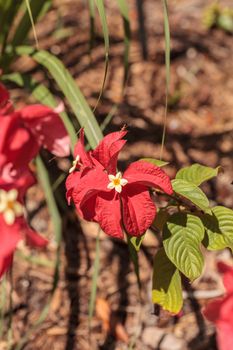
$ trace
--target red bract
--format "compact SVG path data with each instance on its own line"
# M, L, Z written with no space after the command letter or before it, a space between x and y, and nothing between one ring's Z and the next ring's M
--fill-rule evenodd
M217 330L217 339L220 350L232 350L233 342L233 267L229 266L222 262L218 262L218 267L219 271L223 274L223 282L226 290L226 294L224 297L211 301L207 305L203 310L204 316L211 322L215 323Z
M13 168L17 169L26 167L31 159L33 159L38 152L41 146L45 147L52 153L57 156L66 156L70 154L69 146L70 144L69 137L59 116L56 111L48 107L41 105L34 105L25 107L15 112L11 109L5 107L10 103L8 100L9 94L2 84L0 86L0 122L1 126L0 133L0 168L11 162Z
M19 241L24 239L28 245L35 247L43 247L47 244L47 240L43 238L34 231L28 226L24 217L24 207L23 202L25 193L28 187L30 187L34 182L34 178L29 172L25 172L24 175L17 179L15 179L13 183L4 180L2 176L0 178L0 229L1 233L0 238L0 277L11 266L13 255Z
M117 171L116 166L118 154L125 143L122 139L125 135L126 131L115 132L106 136L100 143L94 151L86 153L84 147L84 139L83 130L81 130L80 138L75 149L75 160L71 169L71 173L68 177L66 182L68 203L73 199L78 212L84 219L98 222L103 230L112 237L123 238L123 228L132 236L140 236L149 228L156 214L156 208L150 197L149 191L149 187L158 188L168 194L172 194L172 188L170 180L163 170L154 165L144 161L138 161L131 164L123 175Z

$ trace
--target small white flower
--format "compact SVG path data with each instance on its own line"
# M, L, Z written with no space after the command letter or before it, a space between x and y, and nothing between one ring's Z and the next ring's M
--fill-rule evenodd
M74 172L78 164L81 164L79 163L80 161L80 157L78 154L75 159L74 161L73 159L72 166L69 170L69 174L70 173Z
M107 187L109 189L114 189L119 193L121 193L122 189L122 187L126 185L129 182L126 179L122 178L122 176L121 172L119 172L115 175L108 175L109 180L110 182Z
M4 190L0 190L0 214L1 212L5 221L8 225L12 225L15 221L15 218L23 215L23 207L20 202L17 201L18 193L17 189L13 189L8 191L8 192Z

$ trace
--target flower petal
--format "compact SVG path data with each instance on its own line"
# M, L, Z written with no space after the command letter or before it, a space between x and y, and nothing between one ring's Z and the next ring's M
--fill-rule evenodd
M173 191L170 179L166 173L160 168L150 163L143 161L138 161L131 163L123 175L123 178L127 179L129 183L136 183L151 187L159 188L168 194L172 194L174 192Z
M156 213L156 208L150 197L147 187L142 185L128 184L123 188L121 196L123 209L123 220L126 230L130 235L135 236L139 236L145 233L145 231L149 228L153 221Z
M32 131L40 145L45 147L52 153L57 156L62 157L68 156L70 153L70 140L64 125L59 116L54 110L46 106L40 105L38 104L24 107L20 111L21 116L26 126Z
M218 271L223 274L223 282L224 286L226 289L227 293L229 293L233 292L233 267L229 265L224 263L223 261L220 261L217 263Z
M224 300L224 298L218 298L220 299L216 299L210 302L203 308L202 312L205 317L210 321L214 323L216 323L219 318L221 308L223 304Z
M25 225L24 229L26 244L27 244L32 247L38 248L42 248L47 246L48 242L48 240L40 235L29 227L26 227Z
M0 278L4 272L10 267L12 261L13 255L14 252L18 243L22 238L21 234L20 233L20 227L17 221L17 219L14 224L10 226L6 224L4 219L2 215L0 215L0 233L1 231L0 240Z
M116 169L117 158L120 151L124 145L126 141L125 140L121 140L127 133L127 131L120 131L118 132L114 132L107 135L106 135L96 148L91 153L91 154L94 158L98 160L98 162L110 173L115 175Z
M66 194L66 198L67 200L69 205L70 205L72 197L73 190L78 184L80 179L81 173L79 172L74 172L70 173L66 180L66 190L67 190Z
M100 225L101 229L107 234L112 237L116 238L123 239L124 237L121 225L121 213L120 200L118 195L115 195L115 191L111 191L110 193L101 193L97 195L96 202L96 220Z
M32 160L39 151L39 147L37 142L31 133L22 124L19 113L15 113L5 116L0 116L0 126L1 124L0 133L0 167L1 171L7 164L11 163L13 169L24 169L28 167L28 163Z
M93 166L93 163L90 156L88 152L86 152L84 142L84 131L83 127L80 131L79 135L79 139L77 143L76 144L74 151L74 155L75 159L79 154L81 161L84 166L91 167Z
M73 189L72 196L74 202L76 206L81 206L90 198L95 195L99 192L107 192L111 191L107 188L109 182L107 173L102 170L102 168L96 167L95 168L87 170L85 174L86 175L81 176L77 186L76 185Z

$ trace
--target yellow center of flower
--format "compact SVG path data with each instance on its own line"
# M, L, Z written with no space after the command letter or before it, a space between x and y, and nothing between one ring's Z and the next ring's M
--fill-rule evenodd
M8 191L2 190L0 190L0 214L2 214L5 221L8 225L10 225L14 224L16 217L22 216L23 214L23 207L21 203L17 201L18 193L17 189L12 189Z
M122 187L126 185L129 182L126 179L122 178L122 176L121 172L119 172L115 175L108 175L109 181L110 181L107 187L109 189L114 189L117 191L115 192L121 193L122 189Z

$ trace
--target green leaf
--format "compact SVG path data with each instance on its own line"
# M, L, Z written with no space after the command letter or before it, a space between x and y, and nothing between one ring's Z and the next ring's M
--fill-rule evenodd
M163 248L157 252L154 259L153 274L152 298L152 302L160 305L163 309L175 314L181 310L183 304L182 291L181 279L180 274L178 270L174 264L169 260Z
M139 237L128 236L128 240L129 239L131 243L134 247L137 252L139 251L144 238L145 238L145 234Z
M43 104L53 108L57 107L57 101L46 86L36 81L31 77L27 75L23 75L19 73L11 73L2 77L4 82L6 80L13 82L18 85L30 91L36 100L37 100ZM63 122L70 137L72 149L73 149L77 141L77 137L76 132L71 121L70 121L69 117L66 112L59 113L59 114Z
M104 89L107 76L108 67L109 59L109 36L107 20L105 11L104 2L103 0L94 0L96 1L96 5L99 13L101 23L103 31L104 40L105 48L105 64L104 75L101 90L95 106L94 110L94 112L102 96Z
M91 284L91 294L88 309L88 317L89 329L91 329L91 322L93 317L95 305L97 288L97 281L99 272L100 258L100 229L96 238L95 258L94 262L92 279Z
M127 1L123 0L117 0L118 6L120 10L121 15L123 20L124 30L124 44L125 48L124 53L124 71L123 88L123 90L125 86L127 81L129 65L129 51L130 47L131 31L130 27L129 10L128 6Z
M18 25L13 38L11 42L13 46L22 45L32 27L32 22L35 23L40 18L48 11L52 4L52 0L44 0L30 1L30 2L27 0L26 5L27 3L27 9L25 9L25 12L21 20ZM34 30L35 33L35 27L33 30ZM29 11L27 10L30 9Z
M193 215L184 213L177 213L171 216L170 216L163 230L163 243L165 251L168 257L179 270L187 277L192 281L200 276L202 272L204 262L202 254L200 248L201 242L204 237L204 227L201 220L197 217Z
M95 33L95 1L93 0L88 0L89 9L90 27L90 33L89 48L90 54L92 50L94 45Z
M214 168L209 167L198 164L193 164L192 166L186 167L178 171L176 175L176 179L179 179L187 181L192 183L198 186L204 182L218 175L218 174L220 167Z
M166 166L168 163L169 165L169 163L165 161L152 158L141 158L140 161L145 161L157 166L160 167Z
M205 214L202 218L203 223L205 227L207 236L205 237L204 244L209 250L220 250L229 247L233 252L233 210L229 209L222 206L216 206L211 210L213 214Z
M162 231L164 224L167 222L169 215L167 210L160 209L156 215L154 220L152 224L152 226L153 226L159 230L160 231Z
M169 16L168 5L167 0L162 0L163 4L164 19L164 23L165 43L165 54L166 74L166 90L165 109L164 116L163 129L160 154L160 160L162 157L164 147L166 134L167 120L168 104L168 100L170 89L170 33Z
M101 139L102 139L103 135L93 113L90 108L84 97L73 78L60 60L51 54L45 51L36 51L29 47L23 46L16 49L17 54L22 55L31 55L33 59L46 68L50 73L57 84L60 88L67 99L81 127L85 127L85 134L91 147L94 149Z
M204 211L206 211L209 207L209 203L208 199L202 190L198 187L196 185L184 180L180 179L176 179L172 180L172 186L174 191L178 194L187 199L197 206L199 208Z

